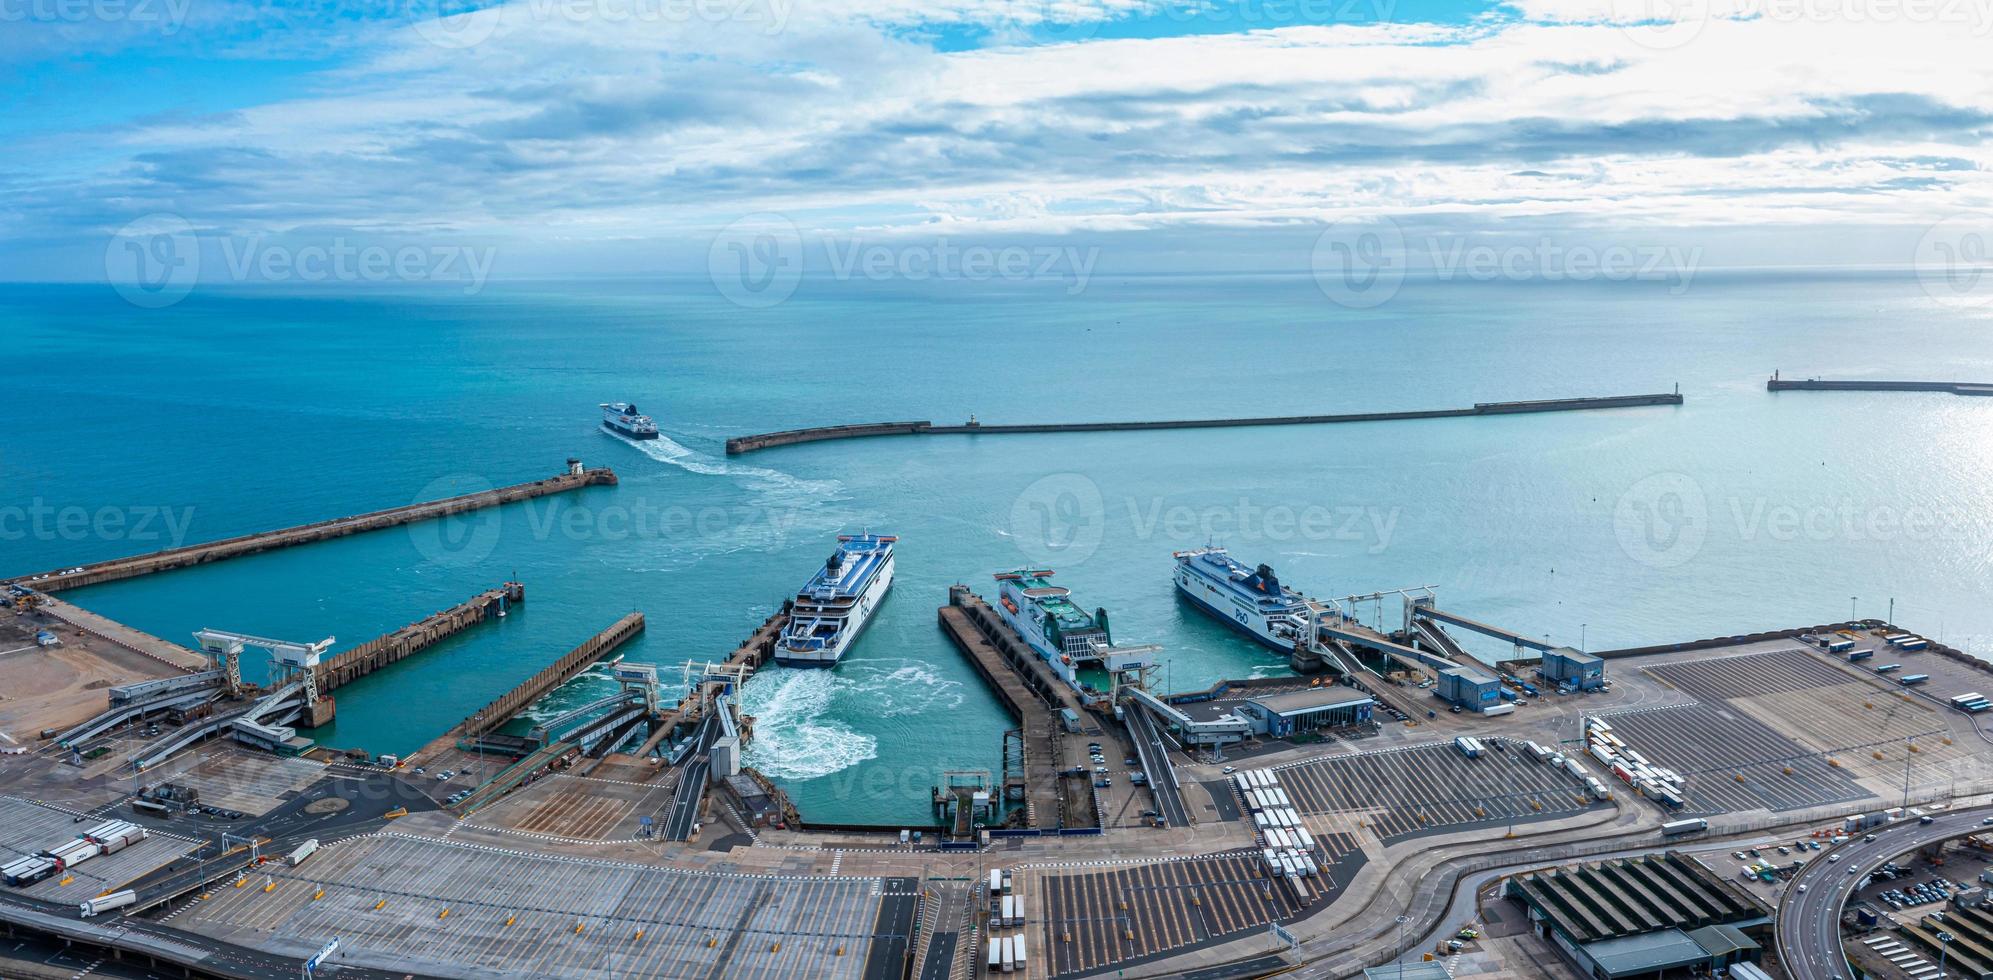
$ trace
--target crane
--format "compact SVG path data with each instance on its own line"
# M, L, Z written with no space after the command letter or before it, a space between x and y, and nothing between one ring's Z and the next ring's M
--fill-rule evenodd
M205 628L193 634L203 651L215 658L224 672L228 689L233 694L241 688L240 656L243 649L252 646L266 650L271 656L275 684L280 685L296 678L302 682L304 703L307 707L315 705L320 701L315 676L323 653L336 641L333 636L310 644Z

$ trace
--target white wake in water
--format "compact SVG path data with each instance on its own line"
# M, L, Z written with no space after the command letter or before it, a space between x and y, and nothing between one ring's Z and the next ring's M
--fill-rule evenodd
M768 468L738 464L691 449L662 434L654 440L637 440L603 429L605 433L634 448L656 461L702 475L730 477L746 489L784 497L797 502L837 499L843 490L842 484L834 480L805 480Z
M741 711L755 717L754 738L742 761L775 779L806 780L827 776L877 757L878 738L855 730L842 719L890 718L932 711L943 715L960 707L966 698L963 682L942 678L921 661L901 660L847 662L831 669L802 670L771 667L756 674L741 691Z

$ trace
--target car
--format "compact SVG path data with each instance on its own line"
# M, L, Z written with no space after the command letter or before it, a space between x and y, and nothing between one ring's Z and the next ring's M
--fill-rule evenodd
M416 766L413 771L416 774L425 774L425 768L421 766Z
M1789 855L1791 852L1788 847L1781 845L1775 848L1780 855Z
M1453 705L1450 709L1450 713L1457 714L1462 713L1464 709L1461 705Z
M1124 764L1131 767L1141 764L1137 758L1133 756L1124 758Z
M1733 852L1733 858L1739 861L1743 861L1746 860L1746 853L1740 850L1740 851Z
M1934 823L1934 818L1929 815L1925 815L1919 818L1920 825L1929 825Z
M1797 892L1801 893L1805 893L1808 887L1806 883L1801 883L1796 887Z
M1755 848L1746 848L1746 854L1751 858L1758 858L1762 856L1759 850Z
M1232 766L1226 766L1222 768L1221 773L1228 775L1237 772L1236 767ZM1993 818L1988 818L1988 823L1993 823Z
M1094 770L1096 774L1105 774L1109 772L1109 768L1104 765L1097 765Z
M1852 866L1847 870L1847 874L1851 875L1858 874L1859 868L1857 867ZM1832 858L1829 860L1834 860L1838 859L1838 854Z
M1833 854L1828 855L1828 861L1831 863L1837 863L1840 859L1841 855L1838 852Z
M1106 788L1111 786L1111 780L1104 778L1097 778L1094 784L1098 788Z
M1864 843L1876 841L1876 835L1871 833L1864 836L1862 839Z

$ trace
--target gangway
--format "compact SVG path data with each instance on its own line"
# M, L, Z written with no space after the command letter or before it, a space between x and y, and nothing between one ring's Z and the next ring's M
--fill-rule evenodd
M1408 599L1406 609L1408 624L1420 619L1427 619L1454 626L1511 643L1514 647L1531 649L1541 653L1553 649L1552 645L1545 639L1532 638L1519 633L1439 609L1427 602L1423 603Z
M250 731L260 737L266 737L264 730L274 733L282 731L284 741L295 736L295 731L264 724L265 719L274 717L280 720L294 713L302 704L301 684L295 682L260 699L250 707L241 711L192 723L146 746L133 760L134 770L143 771L169 759L173 754L211 735L236 727L238 722L248 722Z
M113 706L157 698L169 694L216 687L221 685L226 678L222 670L210 670L192 674L138 682L113 687L108 690L109 702Z
M190 707L204 702L215 696L216 691L205 689L166 694L147 701L116 706L61 734L55 741L63 748L72 748L127 721L179 707Z
M1126 720L1151 793L1164 820L1172 827L1188 827L1189 816L1176 775L1167 755L1167 747L1156 730L1151 712L1162 710L1184 717L1140 689L1133 689L1135 700L1150 711L1139 710L1128 713Z
M1412 629L1415 635L1426 644L1462 665L1480 666L1479 662L1464 650L1437 622L1417 617L1412 624Z

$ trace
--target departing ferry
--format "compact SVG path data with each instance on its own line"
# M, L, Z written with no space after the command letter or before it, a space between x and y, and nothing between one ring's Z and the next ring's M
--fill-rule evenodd
M1173 553L1177 563L1175 582L1180 593L1194 605L1269 647L1284 653L1292 652L1297 638L1306 632L1307 608L1303 595L1282 585L1269 566L1262 564L1251 570L1231 557L1225 548L1208 547Z
M1053 572L1046 569L1021 569L995 575L1000 587L996 612L1068 685L1088 696L1100 695L1111 688L1113 672L1152 664L1156 647L1114 647L1104 608L1088 614L1070 600L1070 591L1048 581ZM1080 671L1090 668L1095 672L1083 678Z
M604 426L614 432L635 439L645 440L659 438L659 431L653 419L641 413L635 404L617 402L600 404Z
M774 653L777 664L793 667L828 667L836 665L857 637L890 588L894 570L893 546L897 537L863 534L839 536L839 546L798 594L793 603L788 624Z

